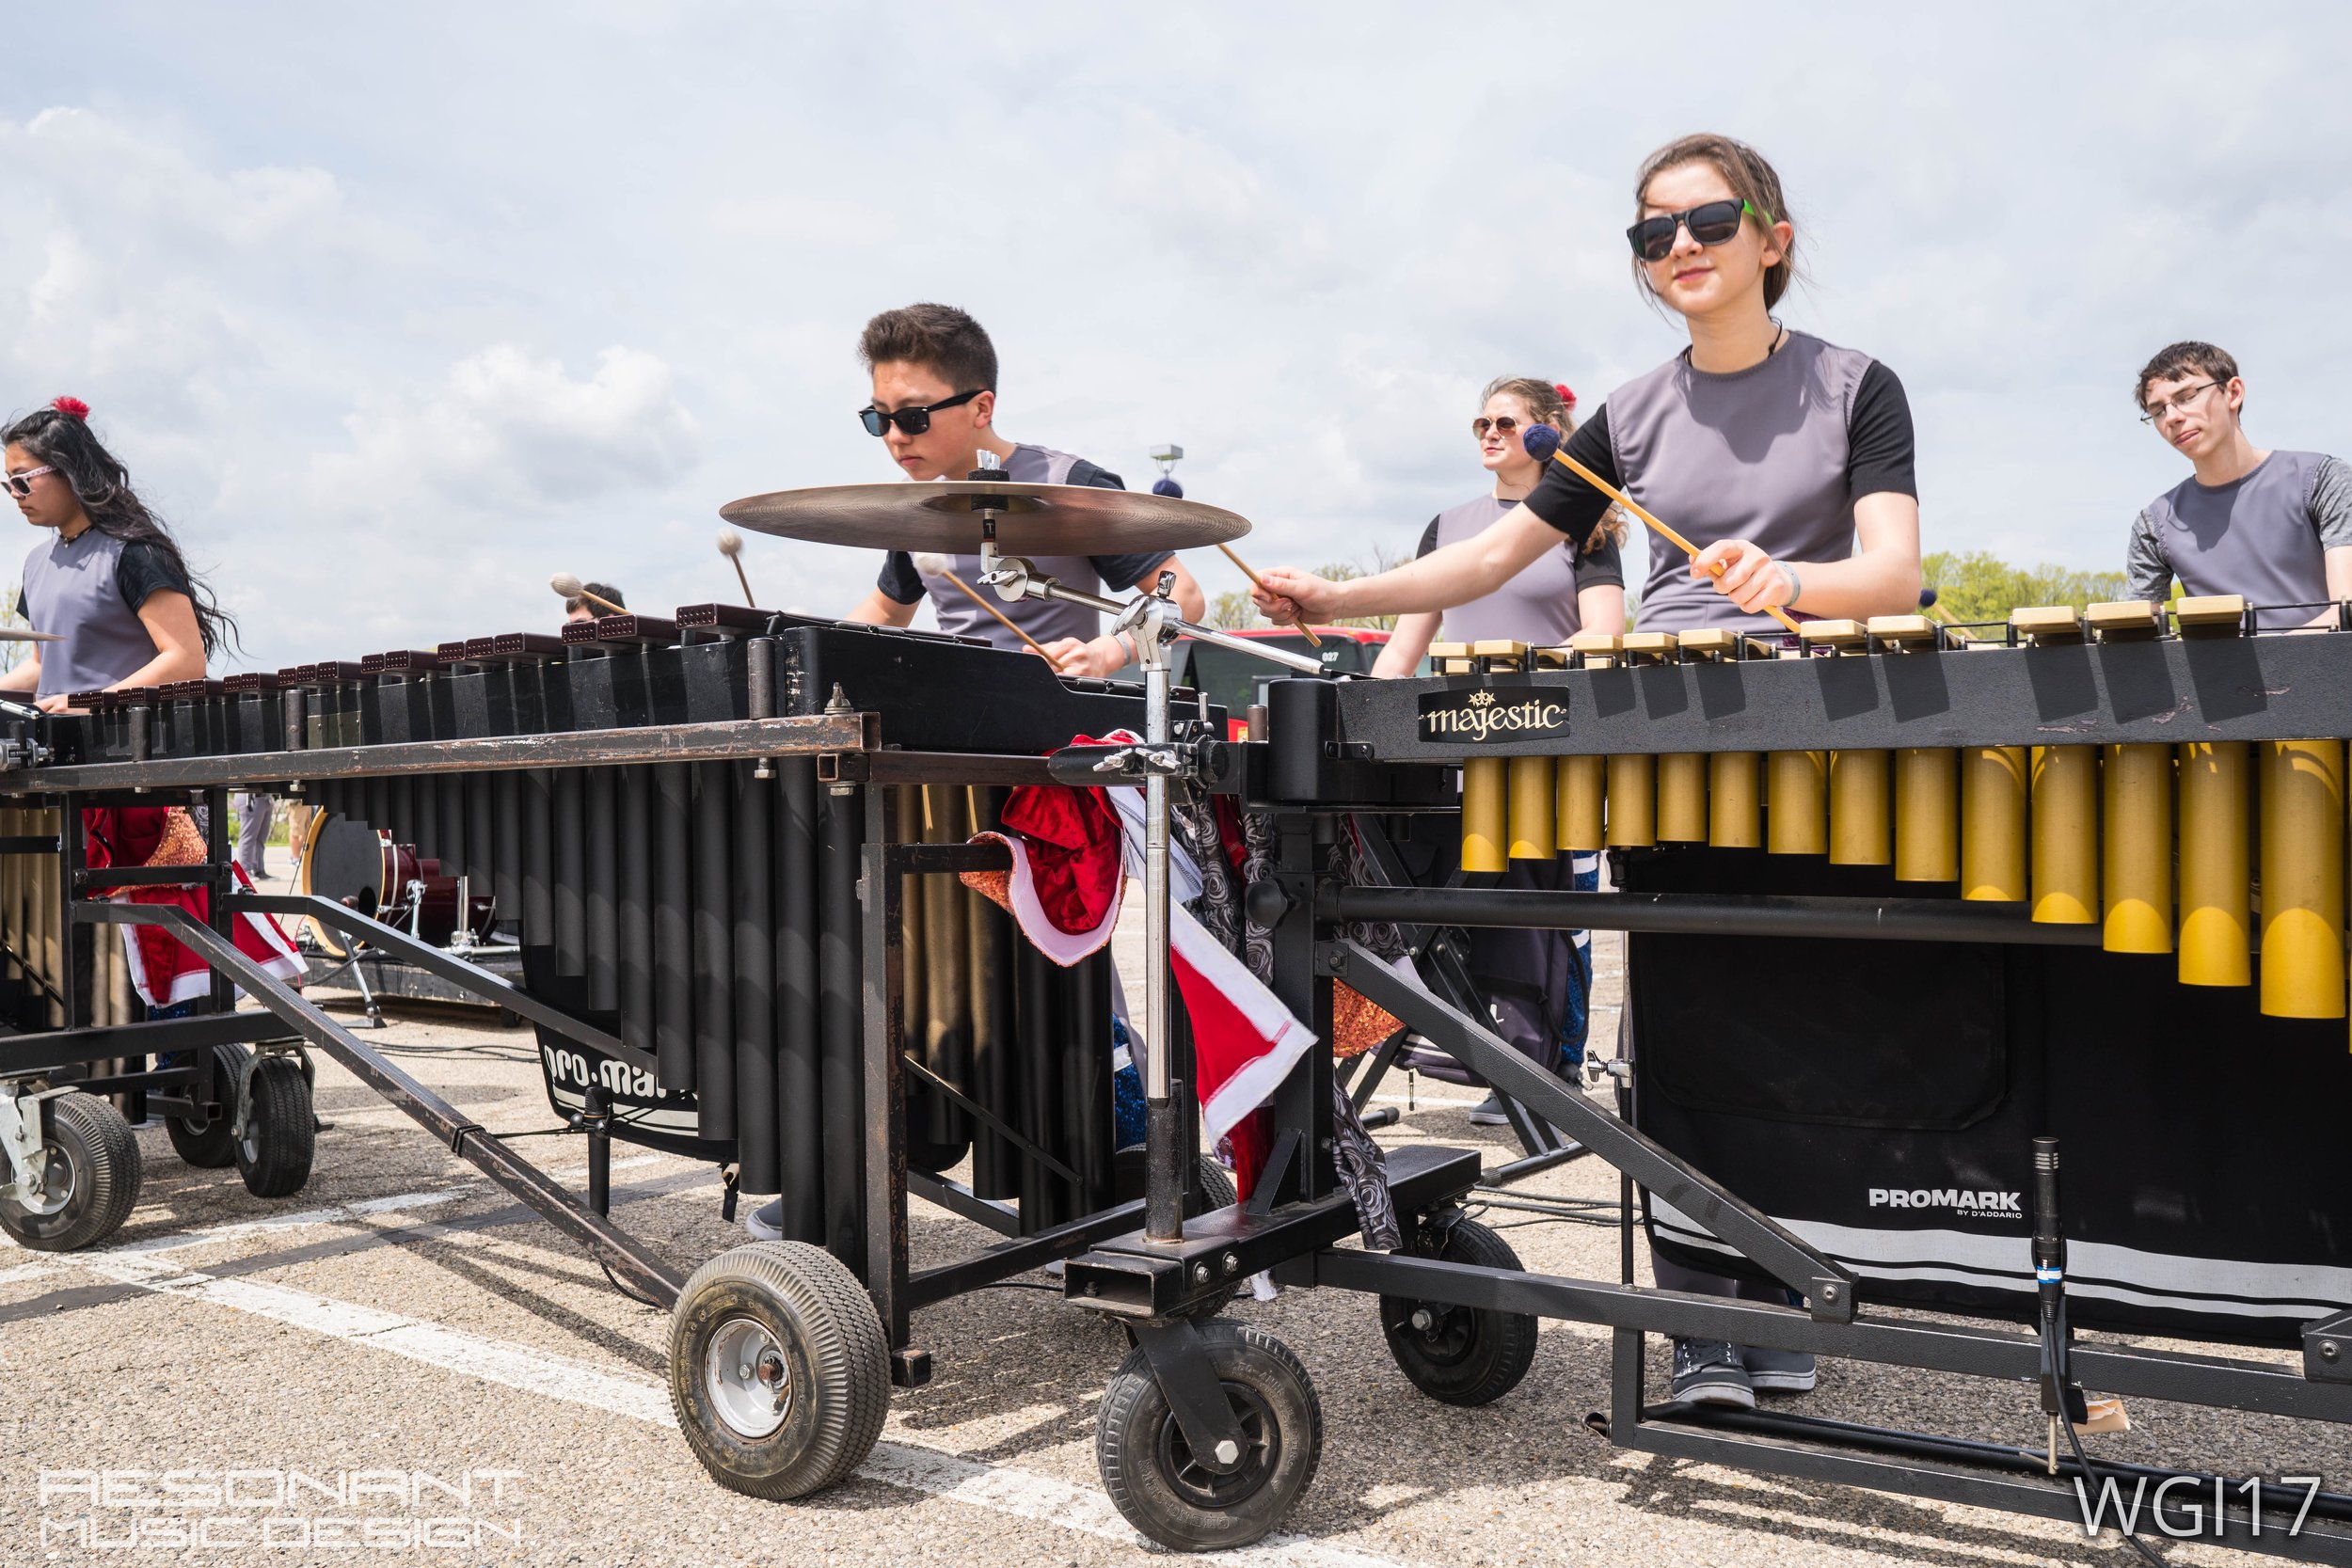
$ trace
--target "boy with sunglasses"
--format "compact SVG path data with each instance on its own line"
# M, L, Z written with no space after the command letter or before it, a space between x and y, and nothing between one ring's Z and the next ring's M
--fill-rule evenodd
M872 376L871 403L860 415L867 433L882 438L900 470L913 480L961 480L975 469L983 450L997 456L1008 481L1123 489L1120 477L1069 453L1007 440L993 429L997 360L989 336L970 315L952 307L925 303L881 313L866 325L859 351ZM1132 651L1120 638L1100 635L1100 614L1082 606L1032 598L1001 604L979 580L979 560L971 556L947 558L948 569L1041 643L1064 674L1107 676L1127 664ZM909 552L892 551L873 589L847 619L868 624L906 626L926 594L932 597L940 629L1018 650L1021 641L958 584L940 572L923 570ZM1030 558L1038 572L1088 594L1153 586L1163 570L1176 573L1174 599L1184 618L1199 620L1205 606L1200 589L1174 555L1153 552Z
M2192 462L2194 473L2140 512L2132 528L2127 561L2132 596L2162 603L2176 577L2188 595L2240 594L2259 610L2258 622L2266 628L2336 625L2336 602L2352 598L2352 469L2337 458L2314 452L2258 450L2245 434L2240 419L2247 390L2233 356L2209 343L2191 341L2168 345L2143 367L2135 384L2142 420Z

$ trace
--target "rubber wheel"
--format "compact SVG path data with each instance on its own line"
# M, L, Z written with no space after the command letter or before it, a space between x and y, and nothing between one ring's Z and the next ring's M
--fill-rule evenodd
M1114 1375L1100 1408L1096 1445L1098 1466L1106 1493L1122 1516L1150 1539L1179 1551L1231 1549L1258 1541L1278 1527L1311 1481L1319 1463L1323 1426L1316 1394L1304 1368L1281 1341L1253 1325L1214 1322L1199 1330L1245 1434L1248 1449L1241 1469L1221 1477L1198 1466L1142 1350L1132 1353Z
M43 1101L43 1158L46 1163L46 1193L29 1207L15 1196L12 1176L8 1193L0 1196L0 1227L26 1249L70 1252L93 1245L117 1230L135 1206L141 1182L142 1160L134 1135L122 1114L109 1101L77 1091Z
M191 1091L193 1098L211 1100L212 1110L198 1112L195 1118L174 1116L166 1119L167 1132L173 1148L184 1164L200 1168L225 1168L236 1164L236 1141L232 1134L236 1096L245 1063L250 1053L247 1047L231 1045L203 1048L206 1073Z
M248 1191L261 1197L282 1197L299 1191L309 1180L314 1157L317 1127L310 1089L297 1062L285 1055L271 1055L255 1064L250 1084L251 1100L244 1137L235 1142L235 1161Z
M1411 1298L1383 1295L1379 1303L1381 1323L1390 1351L1407 1379L1422 1392L1440 1402L1462 1406L1482 1406L1504 1396L1521 1381L1532 1364L1539 1334L1536 1317L1491 1309L1424 1303ZM1509 1244L1486 1226L1464 1218L1444 1228L1442 1243L1427 1226L1415 1238L1414 1255L1489 1269L1518 1271L1524 1267Z
M674 1309L668 1382L674 1409L693 1452L720 1483L737 1492L771 1500L796 1499L840 1481L866 1459L882 1430L890 1396L887 1339L868 1294L850 1270L821 1248L793 1242L764 1242L737 1246L707 1261L688 1281Z

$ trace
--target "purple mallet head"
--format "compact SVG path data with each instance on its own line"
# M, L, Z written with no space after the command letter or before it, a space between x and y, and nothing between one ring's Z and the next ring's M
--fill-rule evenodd
M1559 430L1547 423L1536 423L1528 427L1522 434L1522 445L1528 455L1539 462L1548 462L1557 453L1562 438Z

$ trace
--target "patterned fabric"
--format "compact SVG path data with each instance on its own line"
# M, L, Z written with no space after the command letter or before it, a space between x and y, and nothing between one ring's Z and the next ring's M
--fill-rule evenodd
M1171 808L1171 835L1184 846L1203 873L1203 894L1192 911L1203 927L1270 987L1274 981L1271 930L1248 919L1241 899L1247 886L1271 874L1275 839L1271 814L1239 813L1240 872L1232 874L1217 812L1203 803ZM1375 1250L1394 1251L1404 1243L1386 1174L1384 1158L1348 1097L1335 1081L1332 1087L1336 1172L1354 1203L1364 1245ZM1329 869L1353 883L1372 880L1351 821L1330 854ZM1382 957L1401 956L1406 946L1393 926L1350 926L1345 932ZM1232 1163L1231 1153L1221 1147L1220 1155Z

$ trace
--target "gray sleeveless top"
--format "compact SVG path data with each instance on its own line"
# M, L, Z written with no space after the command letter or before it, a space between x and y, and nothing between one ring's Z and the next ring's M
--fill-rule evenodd
M2250 472L2231 483L2208 487L2191 477L2151 503L2136 521L2129 553L2134 596L2162 601L2174 576L2188 595L2242 594L2251 605L2312 605L2328 601L2325 549L2352 545L2352 488L2344 464L2326 454L2276 450ZM2293 626L2311 620L2313 610L2263 611L2264 626Z
M126 601L120 578L124 542L91 526L70 542L54 532L29 551L23 570L22 609L33 629L60 633L64 641L41 644L39 697L99 689L127 677L156 657L155 642ZM146 592L167 585L185 592L185 582L157 582L151 567L137 576Z
M1777 352L1749 370L1724 374L1698 372L1683 354L1612 393L1606 403L1607 426L1625 491L1653 514L1700 545L1726 538L1751 539L1775 558L1800 562L1839 561L1854 553L1853 506L1849 479L1851 414L1871 357L1794 331ZM1651 538L1649 574L1635 618L1642 629L1678 630L1712 626L1776 633L1769 616L1744 616L1710 584L1690 576L1688 559L1661 538Z
M1096 610L1060 601L1026 598L1008 605L980 580L980 559L975 554L950 557L953 572L1040 642L1049 644L1061 638L1092 639L1101 634L1101 616ZM1017 651L1024 647L1019 639L945 577L925 571L920 575L943 633L984 639L995 646ZM1018 483L1067 483L1080 460L1072 454L1026 444L1017 446L1005 465L1008 480ZM1037 574L1056 578L1064 587L1100 595L1104 590L1092 557L1081 556L1029 556Z
M1494 593L1446 610L1441 621L1443 641L1514 640L1534 646L1558 646L1581 629L1577 593L1580 585L1574 544L1566 541L1546 552ZM1430 547L1441 547L1478 534L1518 504L1499 500L1489 494L1452 507L1437 515L1429 540Z

